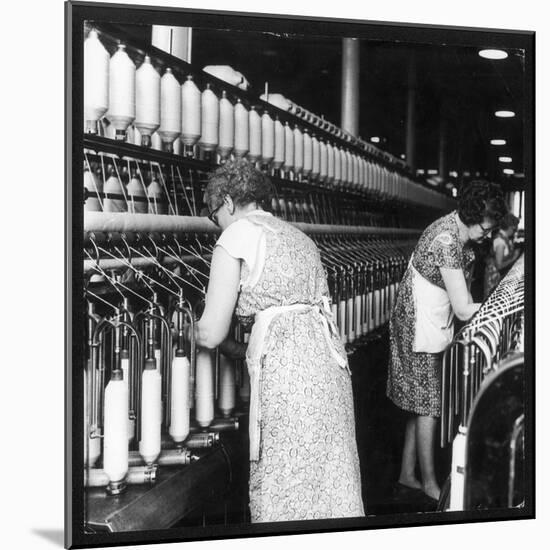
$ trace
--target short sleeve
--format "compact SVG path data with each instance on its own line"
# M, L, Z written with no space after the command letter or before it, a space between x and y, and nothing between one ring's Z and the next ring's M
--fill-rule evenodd
M250 279L256 279L258 270L261 262L263 268L263 259L265 255L265 240L262 227L253 223L244 218L231 224L224 230L215 245L220 246L224 248L228 254L237 259L243 260L247 265L250 274L247 281L241 281L242 284L250 284Z
M435 236L430 246L430 250L433 260L435 266L451 269L462 269L462 248L456 238L450 232L443 232Z

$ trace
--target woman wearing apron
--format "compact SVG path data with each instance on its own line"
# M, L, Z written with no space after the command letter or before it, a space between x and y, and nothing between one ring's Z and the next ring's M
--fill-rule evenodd
M480 303L473 303L469 289L471 268L474 260L474 252L469 244L486 239L507 210L501 190L496 184L483 181L473 181L463 185L459 195L458 209L432 223L423 233L414 251L400 286L390 321L390 360L387 384L387 396L400 408L410 413L406 427L399 482L401 486L421 490L434 502L439 499L440 491L434 468L434 441L437 419L440 415L441 387L440 377L442 353L453 338L453 317L466 322L479 309ZM420 467L421 481L415 476L417 458Z
M356 444L351 379L345 351L331 317L327 283L318 249L304 233L262 209L262 205L271 204L272 186L268 179L245 160L238 160L225 164L210 175L205 197L211 218L223 231L214 250L204 313L197 324L196 335L198 345L208 348L220 347L221 351L233 356L244 353L244 349L227 337L234 310L241 322L252 326L246 357L251 383L250 421L250 474L249 485L251 520L255 522L351 517L364 515L359 465Z

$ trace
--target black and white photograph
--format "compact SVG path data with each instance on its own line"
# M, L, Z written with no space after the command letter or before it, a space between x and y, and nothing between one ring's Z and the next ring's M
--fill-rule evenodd
M530 30L441 26L330 17L251 13L156 5L65 2L66 119L66 503L65 546L69 548L336 532L535 518L534 283L534 207L535 33Z

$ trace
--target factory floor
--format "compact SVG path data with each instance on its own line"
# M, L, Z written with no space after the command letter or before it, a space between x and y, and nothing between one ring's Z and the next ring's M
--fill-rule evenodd
M388 336L386 330L379 333L377 338L370 342L368 346L358 348L350 357L356 416L356 435L361 466L363 497L368 515L393 514L436 510L434 504L419 491L409 490L397 485L405 427L408 416L385 396L388 359ZM439 483L443 486L451 467L451 448L439 448L439 432L437 432L435 454L436 471Z

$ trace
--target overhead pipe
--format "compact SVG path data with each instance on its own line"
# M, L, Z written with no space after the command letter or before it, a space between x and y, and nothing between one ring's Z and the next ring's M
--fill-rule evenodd
M90 233L102 232L107 233L148 233L152 232L165 233L216 233L220 231L207 217L120 213L91 212L87 210L84 214L84 231ZM300 222L291 223L306 234L359 234L363 235L402 234L420 234L418 229L360 226L346 226L327 224L312 224Z

